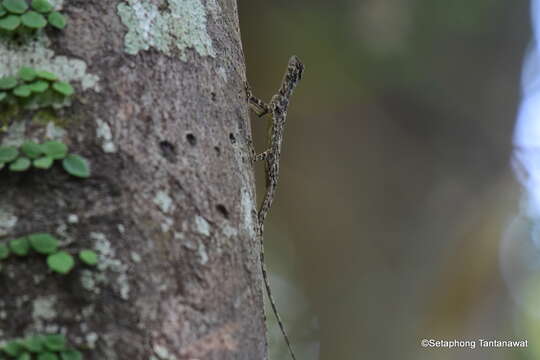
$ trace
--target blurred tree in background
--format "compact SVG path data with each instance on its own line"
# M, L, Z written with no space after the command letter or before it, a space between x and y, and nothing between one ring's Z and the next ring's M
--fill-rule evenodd
M302 359L348 359L510 359L537 358L530 348L526 353L510 349L488 350L459 350L421 349L421 338L478 339L528 338L516 320L514 305L500 275L498 254L501 235L517 205L518 191L508 167L513 126L518 102L521 67L530 34L528 2L493 0L404 0L272 1L252 0L240 2L241 27L251 84L259 96L268 99L278 86L288 55L297 54L306 63L306 77L293 100L285 139L281 182L266 238L278 301ZM272 350L275 359L285 357L282 341L276 334ZM264 144L264 121L256 121L257 144Z

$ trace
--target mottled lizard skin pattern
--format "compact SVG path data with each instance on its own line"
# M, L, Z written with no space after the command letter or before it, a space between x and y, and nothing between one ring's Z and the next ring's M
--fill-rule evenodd
M260 258L263 277L269 300L293 360L296 359L288 336L278 311L271 290L266 269L263 239L265 219L269 212L273 202L279 177L279 163L284 135L284 131L290 99L296 86L302 78L304 70L304 66L297 56L292 56L289 61L287 70L278 93L272 97L272 99L268 105L252 95L251 89L246 85L247 98L249 103L256 114L261 117L269 113L272 115L272 121L270 125L270 131L267 149L253 158L253 162L260 161L265 161L266 185L266 189L265 196L258 214L258 233L261 243Z

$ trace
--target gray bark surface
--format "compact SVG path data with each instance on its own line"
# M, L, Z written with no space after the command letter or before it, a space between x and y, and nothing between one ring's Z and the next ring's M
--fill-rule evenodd
M216 56L203 56L189 47L184 62L174 48L169 55L152 47L134 55L126 53L124 43L127 30L116 11L119 1L74 1L65 1L63 11L69 18L69 27L63 32L47 31L54 54L84 61L88 66L88 72L99 76L99 91L82 88L81 84L73 82L77 90L72 106L57 111L50 122L36 120L35 113L19 113L7 133L0 133L0 142L17 141L16 137L44 141L54 135L90 161L93 176L87 179L70 178L57 164L51 171L33 170L18 174L0 171L0 241L39 232L49 232L62 240L65 249L73 253L85 248L94 249L100 256L100 266L95 269L78 265L68 277L51 273L41 256L7 259L0 276L0 340L41 332L65 332L71 345L84 350L85 359L266 359L266 347L263 305L255 228L256 224L254 178L250 163L251 133L244 90L245 66L240 40L236 3L232 0L219 0L220 13L207 17L207 28ZM161 8L167 9L167 1L149 1Z

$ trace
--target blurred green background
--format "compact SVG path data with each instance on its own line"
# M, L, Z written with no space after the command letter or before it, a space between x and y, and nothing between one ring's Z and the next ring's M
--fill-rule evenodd
M502 235L518 207L520 189L508 165L512 149L512 135L519 99L522 62L531 36L529 1L477 0L272 0L239 1L242 34L250 81L256 95L268 100L278 87L290 55L297 54L306 64L306 74L292 101L284 143L280 184L265 236L271 280L278 303L300 359L340 360L345 359L539 359L540 338L533 336L501 276L499 251ZM529 339L527 350L503 349L423 349L419 344L422 339ZM270 324L271 359L287 359L286 348L275 324ZM266 122L253 117L257 149L264 149ZM262 187L261 166L258 181Z

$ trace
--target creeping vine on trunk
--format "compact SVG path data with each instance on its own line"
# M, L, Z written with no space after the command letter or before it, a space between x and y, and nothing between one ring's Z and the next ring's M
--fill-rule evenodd
M29 64L20 68L18 73L0 78L0 110L12 114L17 114L22 111L34 111L38 109L61 107L76 92L69 82L61 81L57 75L46 69L35 69ZM58 141L47 141L40 143L28 139L18 148L14 146L0 146L0 170L5 168L12 172L25 172L34 169L33 176L39 176L38 172L50 169L56 160L61 160L65 171L74 177L85 178L90 177L90 167L86 159L76 154L69 154L67 145ZM59 12L54 10L54 6L46 0L32 0L29 5L26 0L4 0L0 5L0 30L5 39L27 41L48 25L61 30L66 27L66 18ZM69 274L75 266L75 256L60 247L59 240L49 233L36 233L21 237L0 241L0 271L2 271L2 261L8 259L11 255L20 259L36 254L46 256L46 262L49 269L54 272L63 275ZM5 357L26 360L36 359L43 360L82 360L82 353L70 347L64 335L59 334L39 334L13 339L0 343L0 360ZM94 267L98 262L98 255L92 250L80 248L78 255L81 264ZM12 122L17 120L15 115L13 119L4 119L3 131L7 131ZM19 266L24 266L24 262L19 262Z

